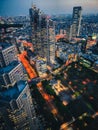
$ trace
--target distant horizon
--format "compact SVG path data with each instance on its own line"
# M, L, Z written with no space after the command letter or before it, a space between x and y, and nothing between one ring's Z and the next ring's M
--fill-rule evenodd
M21 16L26 17L28 17L30 15L28 14L26 15L15 15L11 16L5 15L7 16L1 16L0 14L0 17L4 17L2 18L9 17L13 17L11 18L16 17L23 17ZM53 16L57 16L62 15L60 16L64 15L68 15L72 16L71 12L70 14L66 14L60 13L62 14L47 14L45 15ZM98 13L94 14L95 13L91 13L87 14L82 14L82 16L91 15L98 15Z
M22 15L17 15L9 16L11 15L7 16L9 15L3 16L0 15L0 17L16 17L25 16L23 17L28 16L30 15L28 14L26 15L22 14L24 15L20 14ZM66 15L71 15L72 17L72 13L74 12L67 14L62 13L58 14L49 14L43 13L45 14L51 16L55 15L53 16ZM83 14L82 12L82 16L91 15L98 15L98 13L94 14L95 13L90 13L84 14L86 13Z
M85 15L94 14L94 15L98 14L98 0L70 0L67 1L63 0L47 0L47 3L46 0L16 0L18 1L14 0L0 0L0 16L9 16L7 17L14 16L28 16L29 14L29 7L30 9L33 3L37 5L36 6L46 14L53 15L57 15L55 14L60 15L60 14L71 15L73 12L73 7L78 6L82 6L83 9L82 14Z
M1 15L0 16L1 17L14 17L25 16L29 16L29 12L28 14L24 15L26 14L14 15L3 15L5 16ZM59 13L55 14L50 14L44 13L44 14L52 16L55 15L59 15L57 16L62 15L72 15L73 11L72 13L61 13L57 14ZM87 14L83 13L82 12L82 16L85 15L83 16L88 15L98 15L98 13L85 13ZM41 11L43 12L42 9Z

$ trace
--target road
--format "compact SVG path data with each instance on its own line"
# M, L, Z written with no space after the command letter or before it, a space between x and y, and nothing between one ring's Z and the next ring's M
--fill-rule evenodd
M30 65L28 60L26 59L27 53L25 50L23 53L18 55L19 59L22 63L27 72L28 76L29 74L30 80L36 77L37 77L37 75L35 71L31 65Z
M57 108L54 103L53 98L53 97L46 93L43 87L41 82L40 81L37 85L39 91L46 102L47 105L49 109L54 116L54 117L56 120L60 120L62 123L63 119L61 115L60 115Z

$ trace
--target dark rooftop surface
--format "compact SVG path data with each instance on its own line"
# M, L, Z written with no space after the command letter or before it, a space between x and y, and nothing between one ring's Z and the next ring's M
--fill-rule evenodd
M3 50L11 46L13 45L11 43L1 42L0 43L0 50Z
M26 86L27 83L25 83L27 82L22 80L20 81L13 87L8 89L1 92L0 93L0 100L7 101L11 101L13 99L17 99L20 94Z
M0 68L0 74L7 73L8 73L12 70L18 65L21 64L17 61L14 61L7 66L8 67Z
M35 53L30 50L27 50L27 53L30 58L30 56L35 57L36 56Z

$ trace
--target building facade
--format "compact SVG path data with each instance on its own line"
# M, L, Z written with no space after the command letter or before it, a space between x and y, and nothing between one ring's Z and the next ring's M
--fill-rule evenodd
M40 122L36 114L35 109L34 103L31 97L30 93L29 86L25 80L24 79L24 69L22 65L17 59L17 54L15 50L15 46L9 43L0 43L0 55L1 53L2 57L0 57L0 130L38 130L43 130L42 124Z
M42 60L37 60L36 63L36 68L39 75L40 76L44 76L42 75L46 74L47 70L47 66L46 62L41 59Z
M49 61L50 63L50 45L53 44L55 45L55 26L54 22L50 19L38 9L34 6L29 10L31 24L32 30L32 42L34 46L34 52L39 56L43 58L46 58L48 64ZM55 48L52 52L54 51L55 53Z
M53 22L50 18L48 21L47 19L47 47L46 52L47 50L46 55L47 63L52 63L52 65L55 61L55 25L54 20Z
M31 26L32 30L32 37L31 37L34 49L34 52L38 55L42 52L41 48L42 50L41 45L41 16L40 11L37 7L33 5L32 8L29 9L30 19Z
M0 69L0 87L2 88L4 88L2 87L7 88L11 86L16 85L14 84L20 80L24 79L24 72L22 64L17 61L13 61L13 62L8 65L8 66L1 68Z
M15 83L24 78L24 72L22 64L17 60L17 51L15 45L14 45L10 43L0 43L0 86L1 90L4 86L4 88L9 88L11 86L15 85Z
M80 6L76 6L78 7L74 7L73 10L72 20L72 24L70 28L70 38L79 36L81 24L82 12L82 7Z
M0 67L4 67L10 64L12 61L17 60L17 51L15 45L13 45L9 43L1 43L0 41Z
M0 129L5 130L37 130L37 125L35 120L36 118L34 107L32 101L31 94L30 96L30 91L28 85L25 81L20 81L12 88L10 88L4 91L0 92L0 116L1 122Z

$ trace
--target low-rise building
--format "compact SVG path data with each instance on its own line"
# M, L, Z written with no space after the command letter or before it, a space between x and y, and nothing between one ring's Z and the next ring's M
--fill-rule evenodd
M42 75L46 74L47 70L47 65L45 61L41 60L37 60L36 63L36 68L39 75L40 76L44 76Z

